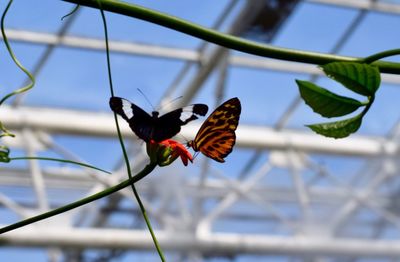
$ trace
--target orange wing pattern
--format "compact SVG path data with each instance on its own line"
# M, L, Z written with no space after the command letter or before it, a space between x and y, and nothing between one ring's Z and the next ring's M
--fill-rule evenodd
M236 140L235 131L238 125L241 111L241 105L238 98L232 98L219 106L205 121L198 132L194 140L189 142L188 146L192 147L196 152L199 151L205 155L219 162L225 162L224 158L230 153L231 153Z

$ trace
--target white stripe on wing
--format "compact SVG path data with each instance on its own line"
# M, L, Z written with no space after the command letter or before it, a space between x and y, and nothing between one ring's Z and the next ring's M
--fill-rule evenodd
M122 109L127 118L130 119L134 116L133 111L131 105L131 104L128 100L122 99Z
M190 105L192 106L189 106L182 108L182 112L180 116L180 120L183 122L184 122L193 116L194 112L193 114L193 109L194 105Z

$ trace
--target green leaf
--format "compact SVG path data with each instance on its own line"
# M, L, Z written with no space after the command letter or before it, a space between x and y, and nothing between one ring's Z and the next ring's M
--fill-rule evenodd
M297 85L298 83L300 93L306 104L310 106L313 110L315 112L323 116L328 118L333 117L343 116L353 112L363 105L362 103L357 100L348 97L340 96L325 89L310 82L306 81L296 80Z
M327 137L338 138L344 138L357 131L361 125L362 121L362 114L360 114L355 117L345 120L327 123L322 123L318 124L308 125L307 126L315 132L322 135Z
M351 62L333 62L325 65L320 66L327 76L342 84L347 88L357 93L365 96L369 96L374 95L379 87L381 79L380 78L380 73L377 67L366 64L357 63Z

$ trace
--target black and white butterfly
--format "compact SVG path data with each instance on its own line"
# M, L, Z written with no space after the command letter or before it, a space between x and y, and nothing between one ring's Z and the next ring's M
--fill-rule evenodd
M181 127L189 122L198 118L198 116L205 116L208 110L208 106L204 104L195 104L174 110L159 117L159 112L155 111L150 115L142 109L124 98L116 97L111 97L109 103L112 110L126 120L134 133L140 138L146 142L152 140L159 142L174 136L181 130Z

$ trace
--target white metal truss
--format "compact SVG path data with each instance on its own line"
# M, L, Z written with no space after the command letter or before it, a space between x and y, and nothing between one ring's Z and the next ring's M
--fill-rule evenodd
M386 137L354 135L344 140L327 139L306 131L286 128L285 123L299 104L296 99L276 126L242 125L238 127L236 148L255 152L244 169L224 172L205 159L196 162L187 176L181 169L174 166L158 170L138 183L138 188L160 244L174 258L170 261L196 261L221 256L230 259L244 255L262 255L267 261L277 255L285 257L286 261L361 261L365 258L380 261L398 261L400 256L400 205L396 202L400 194L399 184L400 125L396 125ZM126 188L104 199L41 222L1 235L0 240L3 247L38 247L48 250L48 261L90 261L84 257L86 251L96 249L108 259L117 259L120 254L145 251L157 258L153 243L143 221L140 211L130 189ZM47 166L36 160L29 160L25 166L0 165L0 189L11 189L11 193L0 192L0 209L23 219L33 216L112 186L127 178L123 161L116 164L110 175L84 168L66 165ZM25 106L22 99L13 106L4 105L0 106L0 121L18 136L14 138L3 138L2 142L14 150L21 150L30 156L52 153L67 159L85 162L83 158L56 142L55 136L64 135L117 141L112 113ZM212 46L204 53L205 45L196 50L111 40L109 50L120 54L172 59L186 62L188 67L195 65L196 74L187 82L182 103L190 102L213 72L218 73L215 102L219 100L227 87L225 80L227 67L244 67L251 69L302 73L315 77L322 74L313 66L233 54L221 47ZM104 40L70 35L63 30L55 34L8 28L7 33L11 41L47 45L49 57L53 48L64 47L104 52ZM306 0L311 3L332 5L396 15L400 13L400 5L376 1L362 1ZM250 22L252 15L269 1L256 1L246 3L226 31L239 35ZM129 154L132 159L135 173L148 162L143 144L133 138L130 128L124 125L121 130L128 143ZM324 162L325 157L340 161L354 162L354 168L339 175L332 173ZM192 139L200 126L193 124L182 130L182 137ZM383 75L383 82L400 85L400 76ZM270 183L271 176L280 176L286 183ZM239 1L231 1L226 10L230 10ZM117 222L113 221L114 216L125 217ZM167 97L172 93L173 86L165 92ZM40 71L41 63L38 63L36 72ZM42 57L42 63L46 63L47 57Z

